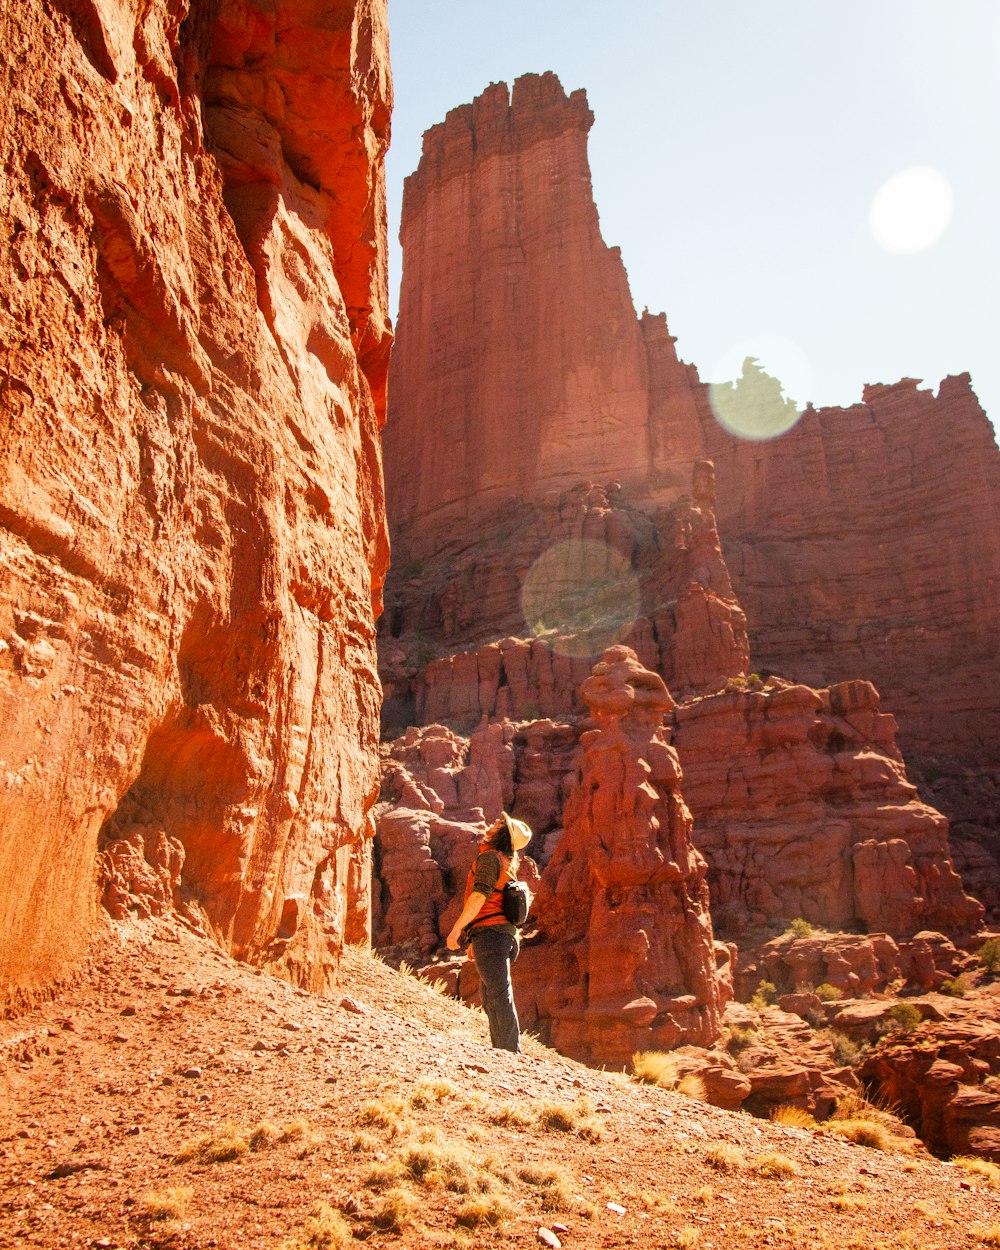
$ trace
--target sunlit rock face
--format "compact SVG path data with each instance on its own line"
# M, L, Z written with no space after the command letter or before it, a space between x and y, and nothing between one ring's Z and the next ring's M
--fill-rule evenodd
M425 135L421 164L406 182L401 232L404 272L386 439L386 459L393 464L389 516L399 560L424 557L448 543L459 528L497 521L508 500L536 499L587 478L600 483L617 478L627 485L644 480L648 466L645 359L621 254L603 243L591 190L586 141L593 118L583 90L567 95L550 72L493 85L471 104L457 108Z
M384 0L225 0L220 4L49 4L25 0L0 15L4 233L10 252L1 277L5 435L0 476L0 1006L36 992L73 968L103 907L116 918L177 908L237 955L316 989L333 981L343 936L368 932L364 840L377 787L378 688L373 633L387 558L378 433L384 410L388 349L383 172L391 99Z
M541 942L526 947L518 971L519 1001L528 1026L540 1030L560 1051L588 1061L626 1064L636 1050L711 1044L719 1035L729 981L718 969L719 960L728 973L728 950L714 945L704 861L691 842L692 819L681 794L681 768L663 721L675 703L660 677L644 668L630 648L610 647L579 692L594 726L582 732L578 775L565 807L565 832L543 874L536 903Z

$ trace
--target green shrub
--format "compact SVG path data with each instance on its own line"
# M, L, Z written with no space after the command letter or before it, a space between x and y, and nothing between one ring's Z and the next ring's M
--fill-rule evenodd
M950 996L963 997L967 993L968 987L962 975L954 978L947 979L940 985L940 992Z
M750 999L750 1003L756 1010L761 1011L775 1003L777 998L777 989L774 983L766 980L761 980L756 991Z
M805 938L811 936L813 929L812 925L808 921L801 917L796 917L790 923L786 933L794 935L797 938Z
M860 1062L867 1048L855 1042L845 1034L831 1028L826 1036L832 1048L836 1061L842 1066L848 1067L853 1066Z
M923 1018L918 1008L911 1003L905 1002L899 1002L893 1006L887 1014L888 1020L904 1031L908 1031L921 1023Z
M1000 938L994 937L987 940L979 950L978 957L981 964L993 975L1000 973Z
M729 1027L725 1043L726 1049L732 1054L737 1054L756 1043L758 1036L756 1029L748 1025L733 1025Z
M840 1000L843 996L843 991L837 987L827 982L825 982L816 987L814 992L822 1001L827 1002Z

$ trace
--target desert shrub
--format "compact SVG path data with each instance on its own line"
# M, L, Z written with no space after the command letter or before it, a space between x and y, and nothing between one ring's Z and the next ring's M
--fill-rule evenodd
M513 1211L511 1204L504 1198L495 1194L488 1194L467 1199L456 1209L455 1216L458 1223L469 1228L476 1228L482 1225L496 1226L511 1218Z
M842 1066L853 1066L860 1062L867 1050L867 1046L858 1043L839 1030L831 1029L823 1033L823 1037L830 1044L836 1061Z
M774 983L762 979L750 1000L750 1005L760 1012L768 1007L774 1005L777 999L777 989Z
M894 1005L887 1014L888 1020L902 1031L908 1031L920 1024L922 1020L922 1016L918 1008L910 1002L899 1002Z
M375 1164L370 1170L364 1182L367 1187L376 1191L390 1190L396 1187L407 1176L407 1171L398 1159L394 1159L387 1162Z
M422 1109L443 1101L456 1095L458 1088L448 1079L425 1079L420 1081L409 1097L409 1102L412 1107Z
M813 927L808 921L801 917L795 917L790 923L786 932L797 938L805 938L811 936L813 932Z
M232 1161L248 1153L250 1149L248 1137L239 1127L231 1123L226 1123L218 1128L202 1134L186 1142L176 1156L178 1162L194 1162L206 1165L221 1162Z
M757 1030L750 1025L734 1025L729 1027L725 1043L726 1049L732 1054L737 1054L756 1043L758 1036Z
M182 1219L186 1213L194 1194L194 1190L186 1186L173 1186L161 1191L152 1191L144 1194L141 1203L141 1210L151 1220L161 1221Z
M494 1188L494 1181L487 1171L476 1165L464 1149L446 1144L428 1143L410 1147L404 1154L402 1160L403 1165L413 1177L427 1187L442 1187L456 1193L486 1193Z
M818 1126L814 1116L802 1108L787 1104L771 1108L769 1119L773 1122L789 1127L808 1128L814 1128Z
M399 1133L406 1125L404 1114L406 1105L401 1097L388 1095L383 1098L367 1102L360 1110L356 1118L356 1124L364 1126L378 1127L388 1130L391 1136Z
M837 987L828 982L822 982L814 991L817 996L824 1002L836 1001L842 999L843 995L843 991Z
M719 1172L728 1173L738 1172L747 1166L746 1158L739 1149L727 1143L721 1143L716 1145L709 1147L704 1156L705 1162Z
M940 992L949 996L964 997L968 991L968 987L965 979L961 976L947 979L940 985Z
M776 1179L787 1179L797 1174L799 1169L795 1162L782 1154L773 1152L762 1152L753 1159L750 1166L759 1176Z
M955 1156L951 1161L954 1165L984 1178L991 1187L1000 1187L1000 1165L982 1158L974 1156Z
M994 975L1000 972L1000 938L992 937L985 942L978 952L978 960L988 972Z

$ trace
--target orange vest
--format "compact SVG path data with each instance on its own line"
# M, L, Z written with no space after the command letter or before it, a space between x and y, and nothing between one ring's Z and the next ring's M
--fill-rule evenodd
M504 855L484 843L481 848L469 871L463 902L463 906L468 900L472 892L479 855L488 852L495 854L500 859L501 869L495 888L487 898L478 914L468 925L469 929L510 923L503 914L503 888L510 881L514 879L514 875L511 871L509 862Z

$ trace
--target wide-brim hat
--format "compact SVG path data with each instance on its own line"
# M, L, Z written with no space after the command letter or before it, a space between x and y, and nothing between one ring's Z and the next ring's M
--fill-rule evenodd
M532 829L523 821L515 818L504 812L502 817L509 832L512 846L514 850L523 849L530 841L532 837Z

